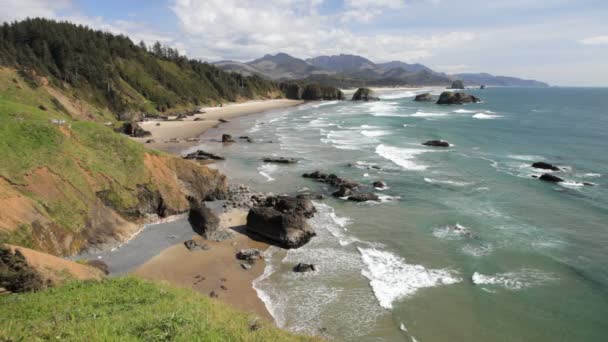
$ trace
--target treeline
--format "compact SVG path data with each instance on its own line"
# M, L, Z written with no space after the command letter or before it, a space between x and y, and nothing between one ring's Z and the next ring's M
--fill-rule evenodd
M0 65L18 68L25 76L38 75L47 76L52 83L60 88L71 87L96 104L105 106L116 112L130 110L163 111L179 106L264 97L278 94L278 84L256 76L244 76L234 73L229 73L209 64L183 56L176 50L157 43L148 48L144 43L135 44L128 37L90 29L81 25L44 19L28 19L20 22L4 23L0 28Z
M344 100L345 98L344 94L338 88L331 86L326 86L315 83L305 83L287 82L280 84L280 88L283 93L288 99L303 100Z

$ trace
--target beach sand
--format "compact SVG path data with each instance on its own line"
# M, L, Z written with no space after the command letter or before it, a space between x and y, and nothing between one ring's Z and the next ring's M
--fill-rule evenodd
M151 136L143 138L132 138L142 143L153 139L154 143L147 143L146 146L150 148L178 154L183 150L196 145L198 142L188 142L184 140L188 139L197 138L206 131L211 128L221 124L220 119L227 120L240 116L254 114L270 110L290 107L300 105L303 101L283 99L276 99L272 100L258 100L239 103L232 103L226 104L221 107L210 107L202 108L203 113L188 117L181 121L148 120L139 124L145 130L150 132Z
M236 259L235 255L240 249L255 248L263 250L268 248L267 244L253 240L243 233L243 227L246 222L247 211L235 209L220 216L222 226L231 228L235 233L235 238L221 242L214 242L203 240L198 234L192 238L200 243L206 244L212 248L206 251L189 251L182 242L166 249L135 270L133 274L148 279L158 281L165 281L174 285L192 289L208 296L212 291L218 295L217 299L226 303L242 311L253 313L262 318L273 321L264 304L258 297L256 292L252 285L253 280L260 276L264 270L264 261L258 261L248 270L243 269L241 265L242 261Z

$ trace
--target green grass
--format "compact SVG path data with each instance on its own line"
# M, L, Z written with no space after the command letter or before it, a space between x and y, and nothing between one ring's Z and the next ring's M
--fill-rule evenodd
M233 310L222 303L206 298L191 290L179 289L162 284L157 284L134 278L129 277L109 279L99 282L74 283L61 287L34 293L4 296L0 298L0 341L26 341L49 340L78 341L307 341L316 339L292 335L274 327L269 323L260 321L260 328L254 331L250 327L257 318Z

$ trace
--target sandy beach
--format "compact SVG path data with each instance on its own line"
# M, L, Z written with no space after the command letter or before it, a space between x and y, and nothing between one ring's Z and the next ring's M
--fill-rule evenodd
M243 210L234 209L221 215L221 225L235 232L235 238L221 242L206 241L197 235L192 238L197 242L207 244L210 250L192 251L188 250L182 242L169 247L136 269L133 274L148 279L158 281L165 281L175 285L192 289L206 295L213 293L217 295L217 299L227 303L240 310L253 313L265 319L272 321L272 317L268 312L264 304L258 297L251 283L264 272L264 262L260 260L253 265L251 269L246 270L241 267L242 261L236 259L235 255L239 250L253 248L264 250L268 248L267 244L253 240L243 233L247 212Z
M143 143L150 140L155 141L152 143L146 143L147 147L173 153L178 153L182 150L195 145L197 141L185 141L188 139L196 139L207 130L222 123L220 120L229 120L236 117L253 114L275 109L287 108L299 105L304 101L283 99L275 99L273 100L258 100L239 103L233 103L225 104L221 107L208 107L202 108L203 113L196 114L179 121L148 120L139 124L143 129L150 132L151 136L144 138L132 138L135 140Z

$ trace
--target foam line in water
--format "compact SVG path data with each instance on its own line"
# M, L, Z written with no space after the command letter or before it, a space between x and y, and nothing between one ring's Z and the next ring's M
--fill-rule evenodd
M502 117L500 115L481 113L476 113L478 114L474 114L472 117L476 119L489 120L498 118Z
M394 301L398 299L414 295L418 289L443 285L458 283L462 280L456 276L453 271L441 269L427 269L421 265L414 265L406 263L406 260L396 255L389 252L370 248L364 248L358 247L362 259L367 268L362 271L362 275L369 279L373 291L380 305L384 308L391 309Z
M534 269L523 269L518 271L488 275L476 272L472 275L471 279L474 285L497 286L509 290L520 290L534 286L538 286L557 279L553 275Z
M427 169L426 165L415 163L415 157L420 154L427 152L431 152L430 150L420 149L406 148L402 148L385 145L382 144L377 146L375 152L382 157L389 160L405 169L410 170L422 171Z
M427 177L426 178L425 176L424 181L431 184L442 184L460 187L468 186L474 184L471 182L452 181L450 180L439 180Z

